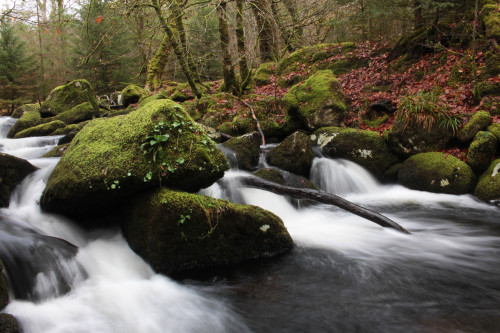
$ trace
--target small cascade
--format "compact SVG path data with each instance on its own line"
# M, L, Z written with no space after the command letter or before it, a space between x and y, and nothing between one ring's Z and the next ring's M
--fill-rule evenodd
M0 138L2 138L6 137L11 127L16 123L17 119L16 119L9 117L0 117Z
M322 157L318 157L313 160L310 177L312 182L320 189L329 193L338 195L342 195L354 193L359 193L376 192L380 186L376 179L367 171L356 163L342 159L330 159Z

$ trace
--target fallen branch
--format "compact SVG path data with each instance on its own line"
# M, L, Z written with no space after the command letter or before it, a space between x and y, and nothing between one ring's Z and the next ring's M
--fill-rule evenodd
M411 234L405 228L383 215L379 213L360 206L338 196L320 191L308 189L302 189L285 186L270 182L260 178L254 177L245 177L241 179L241 183L244 185L260 189L269 190L275 193L285 195L298 199L307 199L326 204L334 205L347 211L371 221L383 227L387 227L395 229L406 234Z
M254 110L253 109L248 103L243 100L239 98L237 99L248 108L250 109L252 116L252 117L256 123L256 126L258 131L262 138L262 144L264 147L265 143L265 137L261 128L260 123L258 119L255 114Z

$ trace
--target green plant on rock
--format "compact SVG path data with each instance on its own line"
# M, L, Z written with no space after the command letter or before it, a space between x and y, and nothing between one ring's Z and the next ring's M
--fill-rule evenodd
M463 121L461 115L453 113L445 102L441 100L439 91L434 90L430 92L422 91L415 94L406 95L401 98L397 114L397 118L405 123L405 128L410 125L415 125L429 130L437 123L442 127L453 130L454 134L457 131Z

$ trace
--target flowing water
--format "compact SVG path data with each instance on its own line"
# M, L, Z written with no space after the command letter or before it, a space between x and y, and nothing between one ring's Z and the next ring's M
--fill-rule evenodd
M2 151L28 159L42 169L26 179L12 196L10 207L0 212L10 223L37 236L22 235L25 237L42 238L56 248L63 247L53 237L64 239L80 248L76 257L69 255L54 259L58 274L43 271L38 274L31 298L14 300L5 311L14 314L28 332L313 332L499 332L500 321L500 208L479 202L469 195L456 196L408 190L400 186L378 184L366 171L347 161L316 158L310 175L318 187L386 215L413 233L406 235L379 226L336 208L323 205L297 205L276 194L239 186L238 178L247 174L242 171L229 171L223 180L202 192L217 197L260 206L274 212L282 218L296 244L291 253L272 260L248 263L204 273L195 278L176 281L157 274L129 249L118 230L101 230L87 234L64 218L41 213L37 203L46 179L58 160L37 158L55 143L55 138L0 139ZM0 133L14 122L8 118L0 118ZM72 289L66 295L53 284L68 284ZM31 246L14 242L14 247ZM10 233L2 229L0 234Z

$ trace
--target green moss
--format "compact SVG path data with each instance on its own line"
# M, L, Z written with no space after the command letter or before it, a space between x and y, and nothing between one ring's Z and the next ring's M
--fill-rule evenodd
M498 141L495 135L489 132L485 131L479 131L475 136L473 141L469 147L467 157L467 162L476 173L479 174L483 173L488 167L490 163L494 157L496 153Z
M486 30L486 36L489 38L493 38L497 39L500 38L500 4L485 4L482 9L483 20Z
M7 135L8 138L14 138L15 135L19 132L24 130L38 125L42 123L43 121L39 112L37 111L28 111L30 112L25 112L17 122L12 126Z
M254 78L255 85L260 86L269 84L271 80L271 74L273 74L277 65L275 62L269 62L261 64L255 73Z
M64 154L69 146L69 142L65 144L57 145L57 146L53 148L53 149L42 156L43 157L45 158L60 157Z
M489 165L488 169L484 172L480 178L478 183L474 191L474 195L480 199L484 201L500 201L500 159L496 159Z
M125 106L139 102L141 98L145 98L147 96L147 92L142 88L136 85L131 84L131 85L126 86L121 92L122 98L122 104Z
M188 100L195 99L196 96L193 93L189 84L187 83L180 83L172 89L169 93L169 98L177 102L183 102ZM203 85L199 84L196 84L197 89L203 94L208 92L209 90L208 88Z
M99 111L94 109L94 108L90 102L86 102L76 106L69 110L61 113L54 117L50 118L51 121L55 120L59 120L69 125L72 124L76 124L85 121L90 120L95 117L99 116Z
M237 165L240 169L247 170L252 170L256 168L258 164L260 152L260 147L262 140L261 136L257 132L253 132L239 137L232 138L222 144L222 146L229 149L236 154Z
M348 159L364 167L377 177L381 178L387 169L398 162L398 158L392 153L386 143L385 139L376 132L372 131L349 128L329 127L318 129L311 137L311 140L322 148L323 154L328 157Z
M169 99L169 95L167 91L162 90L162 91L159 92L151 96L146 97L140 100L139 107L142 107L152 101L163 99Z
M17 133L14 137L15 138L21 138L39 136L43 136L50 135L55 131L62 128L67 127L65 123L59 120L55 120L48 123L38 125L21 131Z
M346 107L343 101L344 97L341 86L331 71L330 70L319 71L304 82L296 85L291 88L284 97L283 101L290 116L297 118L305 124L309 129L313 130L323 126L335 126L340 124L346 114Z
M486 130L491 133L500 141L500 124L498 123L494 123L489 126L488 126Z
M492 121L489 113L485 111L478 111L473 115L469 121L457 134L457 138L462 142L466 142L470 140L480 131L484 129L491 124Z
M53 132L52 131L52 135L65 135L75 130L78 130L80 126L78 125L80 124L70 124L72 125L67 125L66 127L58 129Z
M11 117L14 118L19 119L24 113L31 112L38 112L40 108L40 104L36 103L32 103L34 104L25 104L19 107L12 113Z
M385 115L383 116L372 120L366 119L361 120L369 127L372 128L377 128L384 123L388 121L389 117L388 115Z
M133 250L146 260L158 272L166 274L193 269L240 262L245 260L268 257L289 251L292 246L292 241L282 222L277 216L258 207L234 204L225 201L193 194L178 192L163 189L140 197L135 202L124 224L123 231L125 237Z
M157 100L125 116L120 116L107 119L96 119L88 123L74 138L49 179L42 198L42 207L48 210L74 213L101 208L119 199L133 194L138 191L162 185L192 191L208 186L223 175L228 166L224 156L217 148L214 142L207 137L179 105L170 100ZM167 141L154 147L160 147L165 158L154 161L152 153L144 154L140 147L159 122L165 123L169 137ZM120 186L110 193L111 185L119 179Z
M500 96L500 83L498 82L492 82L484 81L478 83L475 89L475 95L479 98L481 98L485 96Z
M92 87L88 81L82 79L76 80L70 82L65 85L57 87L51 91L48 97L41 105L40 112L45 116L52 116L57 115L65 111L69 110L78 105L87 102L89 102L96 111L98 111L98 103Z
M398 179L399 183L412 189L427 191L438 193L461 194L469 193L473 190L475 183L475 175L471 168L464 162L454 156L436 152L429 152L415 155L407 159L402 165L398 174Z

